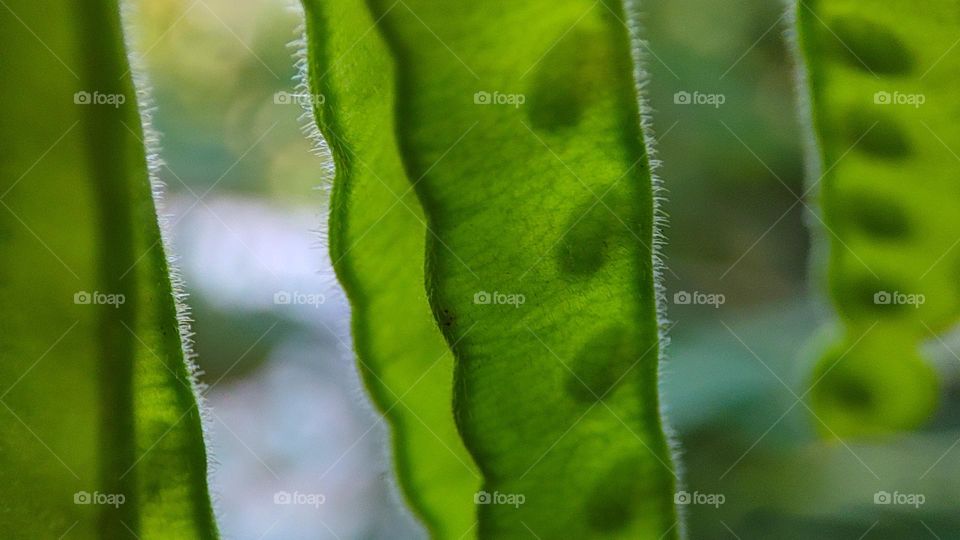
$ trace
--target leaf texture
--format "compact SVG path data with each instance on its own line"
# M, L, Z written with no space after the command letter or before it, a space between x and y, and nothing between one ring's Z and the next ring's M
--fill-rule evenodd
M403 243L406 259L382 249L376 262L365 265L365 276L387 290L383 266L391 278L412 259L426 258L425 275L409 281L419 299L424 283L435 320L454 355L454 408L459 431L484 478L481 492L446 491L450 505L476 504L478 536L490 538L671 538L681 534L673 503L676 478L658 406L659 325L657 307L653 185L638 101L637 35L633 7L611 0L440 2L425 0L338 2L307 1L312 88L325 96L317 118L337 165L330 227L332 258L361 261L342 234L360 214L368 221L419 211L407 193L416 192L427 226L370 230L388 247ZM395 196L346 199L343 193L376 183L389 184ZM369 306L356 300L357 267L341 278L353 295L355 330ZM389 311L378 311L377 332L408 326ZM383 366L430 365L430 355L408 363L405 353L382 358ZM458 537L465 530L444 526L432 528L439 538ZM406 234L425 236L424 252L414 252ZM357 335L361 360L368 336Z
M322 105L317 111L317 123L336 162L336 175L331 196L328 236L331 260L352 305L352 330L356 354L363 380L376 406L390 422L397 477L404 499L437 538L458 538L475 528L473 496L480 487L480 475L459 438L452 411L453 389L453 357L434 321L423 285L426 222L419 202L405 174L395 135L393 63L365 4L359 0L305 2L309 90Z
M0 530L6 538L215 538L217 534L207 490L207 461L193 378L185 360L178 312L153 199L138 98L125 52L118 4L108 0L37 2L6 0L0 8L0 53L4 77L0 85L0 298L3 308L0 312L0 425L5 437L0 449Z

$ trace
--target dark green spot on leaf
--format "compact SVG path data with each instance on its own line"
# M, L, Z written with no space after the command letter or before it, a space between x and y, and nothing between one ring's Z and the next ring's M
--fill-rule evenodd
M610 468L608 472L600 477L596 486L588 499L586 515L591 528L603 533L613 533L625 528L636 516L636 509L638 505L638 498L643 494L640 484L644 479L642 463L637 458L630 457L622 459Z
M861 109L856 109L847 116L845 128L847 138L857 150L879 158L900 159L908 156L913 152L904 131L896 120L888 115L883 115L876 111Z
M628 198L620 189L614 188L609 193L597 192L588 196L571 214L565 235L557 247L560 267L563 271L578 277L588 276L599 270L607 261L614 246L626 235L630 235L629 226L632 214Z
M845 62L852 67L883 75L901 75L909 73L914 67L914 56L902 41L892 32L883 26L860 18L848 17L837 17L828 25L835 37L833 47L834 52Z
M845 226L853 230L857 230L875 239L894 240L907 238L910 234L910 223L906 211L897 203L887 197L866 191L859 191L838 197L836 212L837 218L844 221Z
M533 127L550 131L574 126L579 122L592 97L601 89L603 81L610 80L606 73L610 62L602 37L581 29L574 29L565 35L545 56L532 75L534 80L527 112Z
M637 360L636 353L630 338L630 333L620 324L613 324L595 335L585 344L569 367L572 372L567 380L566 389L573 398L582 402L592 402L603 398L625 379L630 366Z

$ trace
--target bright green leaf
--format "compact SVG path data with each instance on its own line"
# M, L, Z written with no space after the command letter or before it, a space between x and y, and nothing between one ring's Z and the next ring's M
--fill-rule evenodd
M914 3L842 0L802 0L797 8L800 47L805 58L812 116L823 175L809 189L819 189L821 216L815 223L828 249L827 283L841 323L812 376L811 399L822 430L829 436L871 435L915 427L929 417L937 402L938 382L932 367L920 356L920 345L950 328L960 316L960 251L954 250L960 230L960 214L956 210L960 134L954 118L955 79L960 60L946 52L953 48L959 28L954 2L926 2L921 10Z
M426 230L422 209L405 175L394 134L393 97L393 65L363 1L351 0L341 2L307 1L308 67L314 102L324 101L316 119L336 159L337 169L332 193L329 228L330 256L353 307L352 328L357 357L365 383L375 403L390 422L398 479L403 495L417 515L438 538L459 538L475 527L474 495L480 487L480 477L457 432L452 411L453 389L453 358L432 316L424 289L424 237Z
M318 119L337 165L330 226L332 255L353 303L357 346L368 377L375 398L382 407L410 386L388 380L381 371L423 370L436 360L408 341L398 350L370 346L376 332L419 334L422 312L398 311L395 299L382 298L401 283L405 297L422 302L423 278L405 274L426 257L426 288L436 321L455 354L455 412L461 434L484 476L483 492L477 494L478 534L486 538L667 538L680 535L674 505L675 473L660 418L657 393L659 338L655 285L654 197L636 90L636 34L630 31L637 16L617 1L505 2L370 1L334 2L308 0L307 5L312 91L324 97ZM408 423L394 416L401 480L422 516L445 510L417 498L417 479L429 474L402 435ZM474 504L467 480L444 493L455 519L427 520L438 538L462 535L464 504ZM438 375L437 388L415 388L441 398L449 388L449 372ZM429 227L425 233L410 186L418 196ZM442 438L454 435L447 423L439 423ZM363 257L356 250L365 242L372 246ZM450 405L432 401L424 410ZM401 225L378 227L387 218Z
M0 8L0 58L4 75L0 88L0 282L0 381L0 431L0 530L8 538L215 538L216 531L206 485L207 462L192 378L184 358L178 314L153 201L137 97L124 49L119 9L115 0L46 2L6 0Z

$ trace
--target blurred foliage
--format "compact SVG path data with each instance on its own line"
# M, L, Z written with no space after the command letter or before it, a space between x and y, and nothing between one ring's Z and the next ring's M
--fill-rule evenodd
M952 17L954 6L949 2L931 3L930 10L918 13L907 3L835 1L799 3L800 35L809 75L813 118L824 167L821 194L824 230L818 234L829 244L829 293L840 319L836 334L828 341L812 380L818 382L812 392L814 407L823 418L826 436L871 435L912 428L928 420L936 405L939 388L936 372L920 355L919 344L951 329L960 318L959 260L954 250L960 230L957 196L958 159L952 148L960 143L960 135L953 117L958 60L944 52L952 49L959 26Z
M240 6L230 0L139 0L133 13L136 26L144 30L132 37L154 84L153 95L160 111L155 125L162 136L164 161L169 165L165 175L172 189L201 195L216 186L220 190L291 198L319 185L316 158L310 153L310 142L298 132L303 108L297 103L276 103L277 92L292 92L295 72L290 44L298 37L294 31L301 17L283 0L264 0Z
M724 292L730 305L753 306L791 298L803 293L806 268L808 233L803 224L803 207L795 201L804 186L803 160L792 76L793 67L782 35L787 27L781 1L741 0L722 6L701 0L655 0L642 4L644 37L649 48L645 50L645 66L650 73L648 98L651 105L661 175L667 194L667 285L669 290L696 290ZM725 101L721 106L678 104L673 97L678 92L724 95Z
M960 485L956 482L960 461L952 453L958 437L957 361L950 349L957 350L957 342L928 350L939 370L955 382L942 419L925 431L878 441L823 440L816 434L816 421L797 399L806 389L814 354L797 355L821 323L817 308L802 303L770 306L757 311L723 316L717 323L688 326L678 322L669 351L672 361L663 385L669 418L674 420L682 443L687 491L724 494L726 498L721 506L692 505L688 507L690 538L724 538L732 531L741 538L818 538L833 539L866 538L931 538L927 526L943 539L955 536L960 529L954 506L960 495ZM873 504L876 493L924 494L925 503L919 507Z

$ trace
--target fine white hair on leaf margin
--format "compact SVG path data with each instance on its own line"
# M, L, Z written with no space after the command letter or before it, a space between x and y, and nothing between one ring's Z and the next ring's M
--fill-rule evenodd
M136 35L136 28L132 21L136 20L136 9L133 2L121 1L121 23L132 82L136 92L136 101L139 113L149 179L155 211L158 223L162 249L167 263L184 363L188 378L201 419L201 429L207 458L207 488L211 495L215 517L217 513L216 501L220 498L212 490L212 479L218 462L213 458L211 426L212 422L211 413L206 404L204 396L207 387L200 379L202 372L198 367L194 348L191 313L187 300L182 274L178 266L178 260L173 254L171 235L170 215L164 213L163 203L165 186L160 179L160 170L165 166L160 154L159 134L152 126L152 116L155 109L145 68L131 36Z
M322 174L317 188L327 191L331 189L335 173L335 166L329 145L322 133L316 119L320 111L316 109L318 105L309 82L309 68L308 45L305 23L301 22L295 31L296 38L287 45L292 54L295 69L294 84L295 95L308 99L297 99L304 109L299 118L301 130L310 143L312 152L321 159L321 168ZM306 15L300 2L292 0L287 8L296 14L302 22Z
M823 158L816 134L812 97L812 82L804 59L798 25L799 0L783 0L783 5L787 12L784 18L786 27L784 35L793 63L793 73L797 116L801 129L807 190L811 190L822 180L823 170ZM829 235L822 226L822 218L815 217L821 212L818 202L819 197L813 197L804 216L804 221L813 238L807 264L808 270L813 279L808 280L808 285L825 282L825 277L820 274L826 272L829 246ZM818 292L819 287L813 286L813 297L822 299L823 295ZM823 298L825 312L832 312L827 301Z
M314 96L309 80L309 51L305 24L301 23L296 30L297 38L288 44L293 58L296 72L294 76L295 92L304 110L299 119L301 130L311 143L311 151L321 159L322 176L317 189L324 190L329 198L336 172L336 168L331 149L317 122L319 96ZM354 370L356 384L353 394L354 399L375 423L383 423L382 431L390 442L380 448L378 453L380 465L377 469L384 471L383 478L387 488L388 499L394 506L398 514L409 520L411 528L416 527L426 536L427 527L411 508L398 479L394 451L395 446L393 429L383 413L373 403L360 378L360 370ZM350 345L353 341L349 325L339 325L332 330L343 347L344 357L355 363L362 362ZM328 248L328 226L325 220L314 232L320 240L323 248ZM300 1L292 0L287 7L303 21L306 15ZM346 312L350 312L352 308L344 293L336 296ZM329 257L329 250L323 249L325 256Z
M663 251L666 240L663 230L667 227L668 216L663 209L666 202L665 190L656 172L661 163L656 158L655 137L652 118L652 109L647 100L645 90L650 77L643 67L646 63L645 51L648 47L642 37L639 0L624 0L623 5L634 69L635 90L640 117L639 119L649 165L653 200L653 220L651 252L658 327L658 390L659 418L672 459L673 473L677 479L675 490L683 490L682 450L678 438L669 423L667 410L663 398L662 384L666 367L666 350L670 340L668 332L670 325L667 315L667 303L664 279L665 264ZM678 519L677 526L679 538L686 538L685 511L684 505L675 505Z

